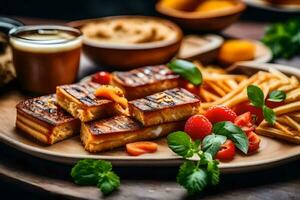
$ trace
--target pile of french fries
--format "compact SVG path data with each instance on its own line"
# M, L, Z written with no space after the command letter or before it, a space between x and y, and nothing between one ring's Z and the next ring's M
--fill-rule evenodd
M225 105L232 108L236 105L248 100L247 93L247 86L251 85L255 85L261 88L264 94L265 98L267 98L269 93L275 90L281 90L285 92L287 96L284 105L278 107L273 109L277 116L276 121L274 126L268 124L265 120L257 127L256 131L258 134L281 139L291 142L300 144L300 84L298 79L294 76L289 77L277 70L272 68L268 72L264 71L260 71L250 77L243 75L226 74L225 70L214 68L203 68L202 66L198 65L202 72L204 80L204 84L200 89L199 94L203 101L202 106L201 105L203 111L214 105Z

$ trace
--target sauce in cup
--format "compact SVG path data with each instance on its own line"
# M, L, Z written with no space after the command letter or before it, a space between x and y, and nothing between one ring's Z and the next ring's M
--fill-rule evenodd
M73 83L76 79L80 61L80 57L82 38L81 32L74 28L64 26L47 25L43 26L26 26L15 28L10 31L10 42L13 52L13 62L16 69L18 82L23 90L38 94L44 94L51 93L55 91L56 86L60 85Z

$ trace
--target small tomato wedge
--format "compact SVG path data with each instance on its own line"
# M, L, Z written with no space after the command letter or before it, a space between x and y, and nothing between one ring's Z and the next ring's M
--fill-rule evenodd
M252 114L249 112L247 112L245 113L241 115L240 115L235 119L234 124L238 126L247 134L250 132L255 130L255 126L253 122L252 121Z
M126 144L126 149L128 154L132 156L138 156L142 154L149 153L153 153L157 151L158 147L158 145L156 143L147 141L142 141L138 142L130 143Z
M255 121L256 125L260 124L264 118L263 116L262 109L260 108L258 108L250 104L249 101L246 101L236 105L233 109L236 113L238 115L242 115L243 113L250 112L251 114L256 116L256 120Z
M217 153L215 157L217 159L221 161L228 161L233 159L235 154L235 147L234 143L230 140L227 140L221 147L219 151Z
M248 136L249 145L248 154L251 153L252 153L258 150L260 145L261 140L257 134L252 131L253 132L249 132L247 138Z
M268 100L266 100L266 105L270 108L274 108L285 105L285 102L284 101L280 102L275 102Z

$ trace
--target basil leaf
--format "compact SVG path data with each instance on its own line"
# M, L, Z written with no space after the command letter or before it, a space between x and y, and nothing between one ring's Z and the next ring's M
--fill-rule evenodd
M169 148L174 152L179 155L185 158L188 158L193 156L195 150L195 146L197 146L197 144L193 143L190 137L186 133L181 131L176 131L178 132L174 132L168 135L167 140Z
M167 64L170 69L174 72L178 74L190 82L195 85L200 85L202 82L202 75L200 71L197 67L197 66L190 62L189 61L181 60L175 59L177 60L172 60L171 62Z
M281 102L285 100L286 98L286 93L284 91L278 90L274 90L276 91L272 91L269 95L269 96L268 100L274 102Z
M221 147L222 144L224 144L227 138L228 137L221 135L217 135L213 134L205 137L203 141L202 148L204 152L211 154L212 157L214 157L217 152L218 152Z
M248 139L246 135L242 130L242 129L232 123L232 122L226 121L222 122L219 122L215 124L214 123L213 132L214 133L218 135L223 135L234 142L236 147L246 154L248 152L249 142L248 144Z
M276 116L273 110L272 109L267 107L268 106L263 106L263 115L265 119L269 124L274 125L276 120Z
M247 87L247 92L248 98L253 105L257 107L261 107L265 104L264 99L264 95L262 90L258 87L254 85L251 85Z

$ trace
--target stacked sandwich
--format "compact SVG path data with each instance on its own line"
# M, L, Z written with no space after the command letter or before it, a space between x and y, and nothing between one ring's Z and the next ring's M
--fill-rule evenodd
M112 99L95 96L95 92L102 86L93 82L88 82L68 85L58 86L56 91L56 95L49 95L23 101L17 105L17 119L16 126L24 132L34 137L43 143L50 144L63 140L80 132L80 137L86 150L90 152L97 152L119 147L131 142L153 139L166 135L171 132L183 129L184 121L190 116L199 112L200 108L200 101L198 97L184 89L178 88L179 76L175 74L166 66L152 66L141 68L126 72L114 72L112 75L112 84L122 90L129 101L128 106L129 114L125 115L118 108L118 103Z

